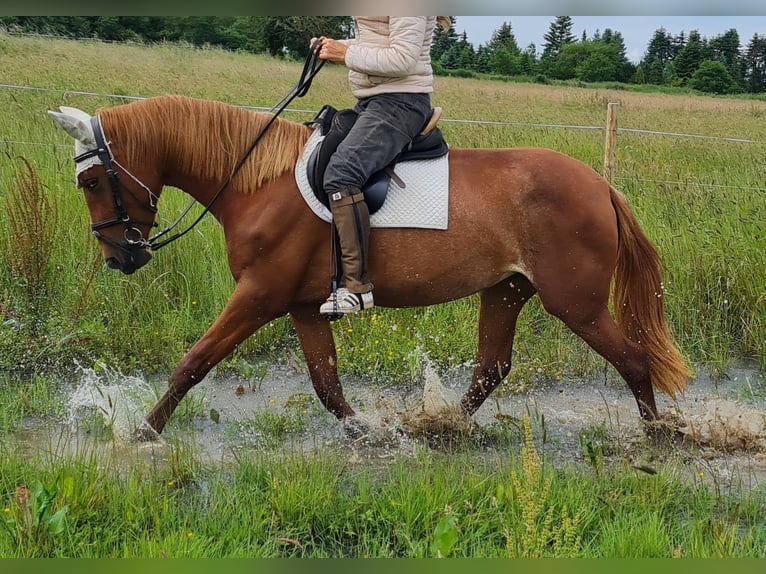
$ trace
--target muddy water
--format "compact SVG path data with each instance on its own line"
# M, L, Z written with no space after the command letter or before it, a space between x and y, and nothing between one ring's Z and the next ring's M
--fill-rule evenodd
M107 369L82 369L63 387L67 404L64 417L55 421L30 420L11 442L32 457L105 456L129 465L140 461L165 464L174 451L188 451L203 463L234 460L242 450L270 448L309 450L339 449L355 460L411 456L424 442L399 433L401 416L423 406L423 384L389 387L358 378L344 377L344 390L351 404L374 425L366 441L350 441L339 423L323 409L314 394L308 375L295 365L271 365L261 380L251 382L211 377L191 391L184 408L179 409L158 443L138 444L131 441L131 432L164 387L164 381L125 376ZM725 381L715 381L704 374L694 381L686 393L674 401L663 395L658 397L659 409L680 421L683 439L659 449L646 441L634 401L622 380L610 375L599 381L567 381L543 384L522 393L490 398L474 417L478 427L473 438L490 429L508 429L519 445L518 427L525 416L530 418L538 444L556 466L627 462L639 472L650 472L669 466L688 480L707 482L723 489L766 487L766 380L751 367L733 368ZM462 392L471 376L468 367L437 373L441 394L450 401ZM490 441L465 439L478 456L508 456L507 442L497 450Z

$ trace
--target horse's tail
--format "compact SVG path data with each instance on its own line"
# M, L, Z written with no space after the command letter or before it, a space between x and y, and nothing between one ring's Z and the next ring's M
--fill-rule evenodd
M664 295L659 255L639 224L622 193L611 188L610 195L617 217L619 236L619 244L613 286L613 300L616 322L627 337L644 348L648 354L651 380L654 386L672 397L679 391L684 390L692 376L689 366L675 345L667 324L664 309Z

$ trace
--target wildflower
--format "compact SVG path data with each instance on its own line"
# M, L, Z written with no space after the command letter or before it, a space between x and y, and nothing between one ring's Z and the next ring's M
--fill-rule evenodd
M167 482L167 485L168 487L173 488L175 485L175 481L171 480Z
M192 538L194 535L195 534L191 531L187 532L187 538Z

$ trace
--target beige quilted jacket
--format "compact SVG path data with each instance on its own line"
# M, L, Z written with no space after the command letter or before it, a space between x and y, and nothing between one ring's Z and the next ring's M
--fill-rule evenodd
M348 78L353 95L359 99L383 93L401 92L414 93L429 93L433 91L433 74L431 65L430 50L433 32L436 22L436 16L403 17L387 16L355 17L356 31L355 38L345 41L347 48L345 63L349 70Z

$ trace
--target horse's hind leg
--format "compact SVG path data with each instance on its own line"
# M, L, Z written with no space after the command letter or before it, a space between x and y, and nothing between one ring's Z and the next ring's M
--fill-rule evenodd
M610 314L605 304L579 300L566 305L554 305L545 300L541 291L541 298L546 309L559 318L576 334L588 343L590 347L607 360L617 370L627 383L638 405L640 413L644 420L651 421L657 419L657 410L651 380L648 358L644 348L627 338L619 328Z
M535 293L535 289L525 277L517 274L482 292L479 322L479 347L477 363L470 386L461 400L462 409L469 415L474 413L507 375L511 367L511 357L518 315L524 305Z

